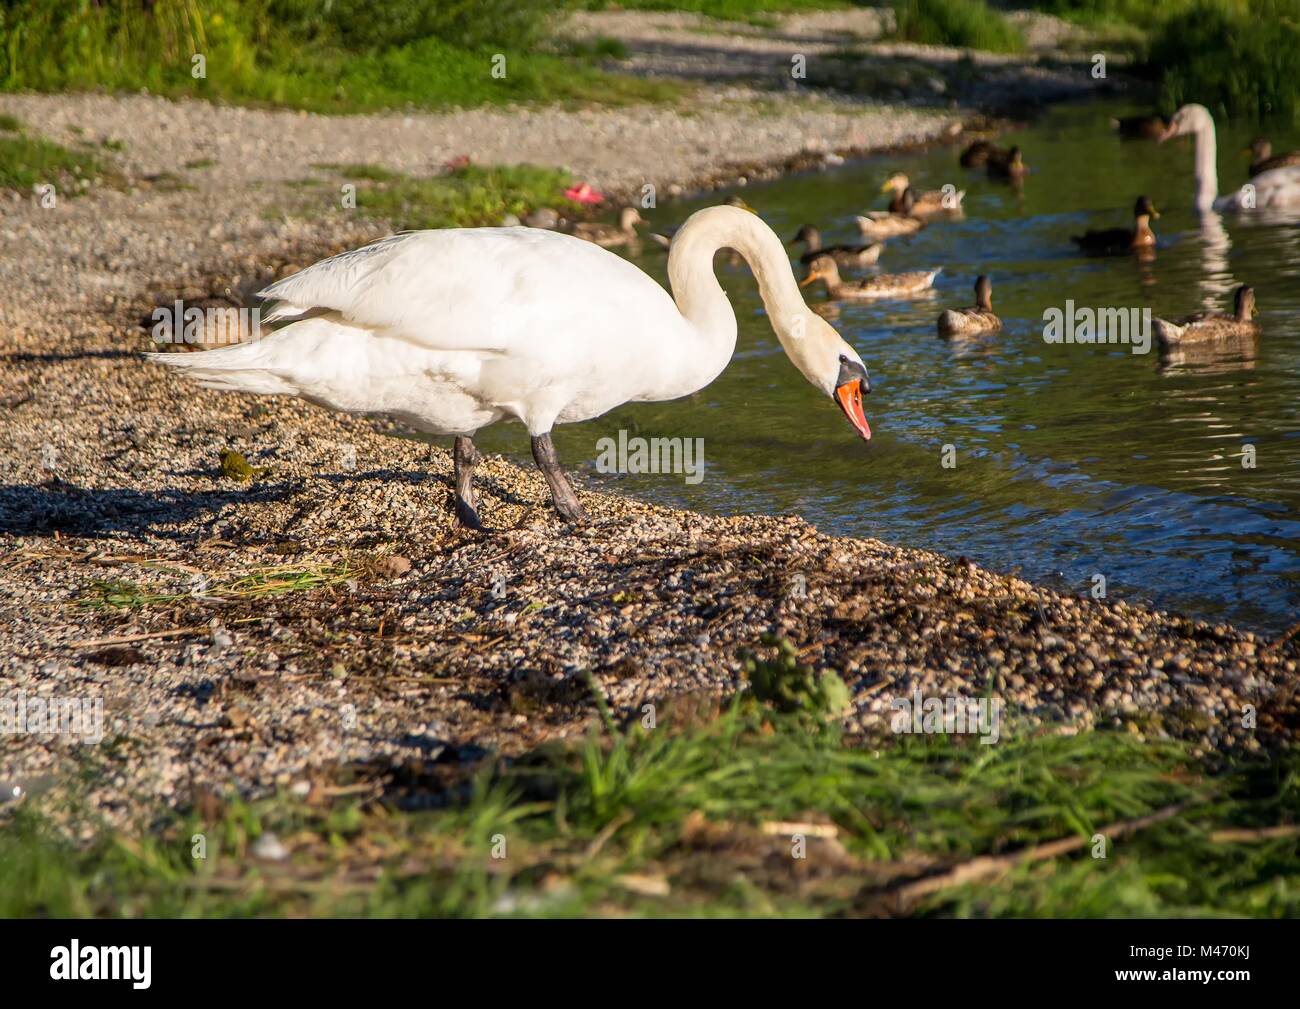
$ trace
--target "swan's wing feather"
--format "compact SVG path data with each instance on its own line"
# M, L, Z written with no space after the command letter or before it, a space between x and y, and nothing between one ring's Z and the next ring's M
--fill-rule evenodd
M671 319L677 310L666 291L631 263L596 245L547 230L527 228L483 228L408 232L325 260L267 288L262 296L281 301L271 317L291 317L322 309L332 310L348 321L431 349L511 352L544 336L590 334L602 321L635 313L647 324Z
M280 302L267 321L301 315L315 308L326 308L341 311L343 303L368 274L391 261L400 246L411 241L421 233L408 231L392 235L368 245L329 257L271 285L258 292L259 297Z

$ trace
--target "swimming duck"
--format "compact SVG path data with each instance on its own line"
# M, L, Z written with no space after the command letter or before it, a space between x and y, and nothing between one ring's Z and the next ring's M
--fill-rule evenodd
M975 335L1000 331L1002 324L1000 318L992 311L991 295L992 287L990 279L985 275L979 275L974 286L975 296L975 306L966 308L945 310L938 318L937 326L939 334L943 336Z
M982 167L987 163L989 153L998 149L988 140L976 140L965 148L959 158L960 165L965 168Z
M1169 129L1162 138L1162 142L1175 136L1194 135L1196 191L1194 205L1198 213L1204 214L1210 211L1228 212L1300 208L1300 164L1272 168L1251 179L1249 197L1242 189L1220 198L1217 193L1217 145L1214 121L1208 110L1201 105L1190 104L1181 107L1174 115Z
M800 287L805 287L820 279L824 282L830 298L840 300L869 300L908 297L928 292L941 269L881 275L858 280L846 281L841 279L838 267L830 255L819 255L811 261L807 276L800 283Z
M1125 139L1152 139L1159 140L1169 128L1169 120L1159 115L1148 115L1114 118L1110 119L1111 128L1117 131L1120 138Z
M1249 174L1252 178L1273 169L1300 165L1300 151L1293 151L1282 154L1273 155L1271 142L1265 138L1260 137L1253 140L1249 150L1253 159L1249 169Z
M707 386L723 371L735 352L738 320L714 272L714 253L721 248L737 248L750 264L771 325L786 354L811 385L840 410L863 440L872 436L861 403L871 384L859 354L803 302L784 244L757 215L719 205L693 213L676 235L667 261L672 295L634 264L610 251L561 233L520 227L425 230L402 233L319 262L259 292L279 304L262 321L290 321L260 340L203 352L149 354L150 360L186 371L207 388L298 397L324 407L356 414L388 414L425 433L454 436L454 508L462 525L480 526L472 477L478 458L473 439L477 431L501 420L517 420L529 431L535 461L548 483L555 507L565 521L582 522L586 515L561 466L550 435L554 425L595 418L625 403L664 401L687 396Z
M1211 341L1257 335L1262 327L1251 318L1257 313L1253 288L1243 285L1235 291L1233 315L1204 312L1182 318L1174 322L1158 318L1151 320L1158 341L1163 345L1169 345Z
M1016 180L1020 179L1029 172L1028 166L1024 164L1021 149L1016 145L1006 151L995 149L989 153L986 163L986 170L989 178Z
M910 211L911 216L926 217L960 210L962 200L966 192L954 190L952 195L945 204L945 194L943 190L920 191L912 190L913 202ZM892 196L889 208L891 213L900 214L904 213L904 196L910 187L909 180L906 174L899 172L890 176L882 186L882 192L892 192Z
M886 211L870 211L865 215L855 217L860 233L867 238L876 240L905 235L912 234L924 227L924 222L910 214L915 202L915 193L909 188L903 194L902 212L897 213Z
M1154 247L1156 243L1156 237L1150 226L1150 220L1159 216L1148 197L1140 196L1134 206L1135 227L1131 229L1121 228L1087 231L1083 236L1072 236L1071 241L1077 244L1084 253L1091 255L1122 255L1135 250Z
M635 207L624 207L620 213L618 225L599 222L582 222L575 225L572 231L573 236L606 248L612 248L638 243L639 236L635 229L636 224L645 223Z
M884 247L883 243L861 244L844 244L828 246L822 245L820 232L814 227L805 223L791 240L795 244L806 243L807 251L800 256L800 263L808 264L819 255L830 255L839 266L860 267L874 265L879 259Z

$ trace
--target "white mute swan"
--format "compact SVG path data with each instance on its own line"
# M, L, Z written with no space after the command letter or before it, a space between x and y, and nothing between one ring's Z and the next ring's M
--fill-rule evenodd
M722 205L694 213L674 236L667 265L673 295L620 256L570 236L529 228L448 229L405 233L326 259L259 292L281 302L266 320L298 319L259 341L197 353L147 354L153 360L188 371L206 388L295 396L339 411L389 414L423 432L455 436L456 512L462 524L479 527L471 473L478 458L472 440L478 430L501 419L519 419L531 434L533 456L548 482L556 509L569 522L586 518L559 464L550 436L553 425L588 420L627 402L673 400L712 383L732 358L737 338L736 316L712 269L713 253L724 246L738 250L751 265L772 327L786 354L808 381L836 403L864 440L872 436L860 400L870 389L868 374L857 352L805 305L780 239L754 213Z
M1169 128L1160 139L1162 143L1174 136L1192 134L1194 139L1196 190L1195 206L1198 212L1300 208L1300 166L1281 167L1264 172L1250 180L1253 190L1248 198L1244 189L1228 196L1218 197L1216 130L1212 116L1206 108L1197 103L1181 106L1172 118Z

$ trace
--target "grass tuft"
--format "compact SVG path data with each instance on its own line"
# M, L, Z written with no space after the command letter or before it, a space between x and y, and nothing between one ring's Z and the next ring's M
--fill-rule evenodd
M983 0L895 0L896 25L895 36L901 40L925 44L956 46L996 52L1021 52L1025 47L1025 41L1019 31L999 13L989 8Z
M428 178L409 177L383 171L369 173L368 166L319 166L337 170L346 178L364 179L368 175L376 179L375 184L358 188L356 209L365 216L390 221L400 229L415 229L496 225L509 213L520 217L537 208L552 207L576 211L578 207L564 197L564 191L575 181L567 172L530 165L482 167L469 164L444 175Z
M254 599L339 585L358 577L358 571L346 564L322 564L303 567L270 566L252 569L239 575L208 579L191 592L173 593L155 591L126 579L96 580L89 583L84 593L77 601L80 606L92 609L141 609L216 598L229 600Z
M12 136L0 136L0 188L30 192L35 185L54 184L58 196L75 195L104 174L104 167L89 153L73 151L51 141L19 134Z

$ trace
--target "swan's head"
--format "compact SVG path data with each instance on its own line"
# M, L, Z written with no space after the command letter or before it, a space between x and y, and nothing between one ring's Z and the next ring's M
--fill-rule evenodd
M809 382L830 397L864 440L871 439L871 430L863 411L862 397L870 392L870 380L866 368L856 350L844 340L828 322L807 308L777 331L791 360Z
M1207 130L1213 130L1213 120L1211 114L1204 106L1197 104L1188 104L1179 108L1170 121L1169 127L1159 139L1162 143L1170 138L1181 135L1197 134Z
M882 186L881 192L902 192L908 190L910 183L908 177L904 173L896 172L887 179Z

